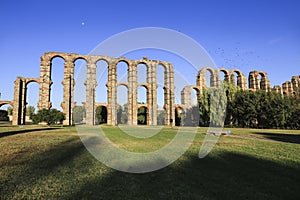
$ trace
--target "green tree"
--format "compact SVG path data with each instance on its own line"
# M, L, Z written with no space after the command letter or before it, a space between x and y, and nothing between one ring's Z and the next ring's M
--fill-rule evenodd
M30 116L30 117L35 113L35 109L34 106L26 106L26 116Z
M12 115L13 113L13 109L10 105L7 109L8 115Z
M137 113L138 117L137 115L138 119L138 124L145 125L147 124L147 108L143 106L139 108L138 109L138 115Z
M37 123L46 122L48 126L49 125L59 123L63 123L61 122L65 119L65 115L62 112L57 110L58 109L42 109L37 112L37 114L32 114L32 119L33 123Z
M167 111L163 110L158 112L157 121L157 125L164 125L165 123L165 116L166 112Z
M6 110L0 110L0 121L8 121L9 120L8 113Z
M80 123L82 122L84 117L85 117L85 110L83 106L75 106L73 109L73 119L74 123Z

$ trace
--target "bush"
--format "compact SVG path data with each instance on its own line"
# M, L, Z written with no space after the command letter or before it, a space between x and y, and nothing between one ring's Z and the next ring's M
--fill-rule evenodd
M9 121L8 112L4 110L0 110L0 121Z
M65 116L62 112L57 110L57 109L42 109L38 111L37 114L33 114L31 117L32 121L36 124L42 122L46 122L48 125L62 123L62 122L65 118Z

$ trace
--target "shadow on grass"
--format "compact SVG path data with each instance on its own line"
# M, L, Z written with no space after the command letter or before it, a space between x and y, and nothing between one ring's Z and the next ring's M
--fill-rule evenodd
M59 173L58 168L65 165L72 163L72 159L78 155L78 153L85 149L81 142L77 138L73 138L63 142L59 143L59 145L52 148L47 151L35 154L32 158L30 157L23 159L12 161L10 163L11 167L18 166L21 170L17 170L17 172L12 172L6 175L10 179L0 179L0 185L1 197L9 199L14 198L14 193L18 193L27 188L30 192L30 187L38 181L38 180L43 179L51 174L55 173ZM25 195L27 199L28 198L28 194Z
M262 135L266 138L271 139L277 141L283 142L290 143L300 144L300 135L292 134L284 134L286 133L282 134L275 133L261 132L252 132L252 133L260 135Z
M27 167L17 173L9 174L7 179L1 179L0 183L2 195L7 198L14 197L14 193L24 193L25 197L40 198L61 199L257 199L300 199L299 189L298 185L300 181L300 168L285 166L277 163L241 154L226 152L219 154L213 154L202 159L189 152L184 156L184 160L178 161L167 167L158 171L145 174L130 174L109 169L92 157L77 137L63 142L45 152L38 153L32 158L22 163ZM33 193L37 184L40 191L38 194Z
M14 135L19 134L31 132L43 131L48 130L53 130L58 129L60 128L50 127L46 127L48 128L44 128L28 129L24 129L11 131L0 133L0 138Z
M207 157L201 160L196 157L190 157L188 161L178 166L174 164L164 169L154 172L146 174L131 174L115 171L105 178L96 177L92 180L87 180L85 184L80 190L68 198L117 199L231 199L300 199L298 184L300 180L300 173L299 169L282 166L270 161L263 160L259 160L253 157L232 153L225 153L216 158Z

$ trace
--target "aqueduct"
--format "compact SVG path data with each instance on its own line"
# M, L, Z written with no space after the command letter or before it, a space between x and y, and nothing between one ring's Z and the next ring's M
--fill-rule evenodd
M117 87L121 85L127 87L128 109L128 125L137 125L137 119L138 109L143 106L147 111L147 125L157 125L158 106L157 105L157 65L163 66L164 70L164 82L163 86L164 94L165 125L172 125L175 119L175 110L184 110L191 107L191 90L195 90L198 98L203 91L209 87L215 87L220 86L222 81L228 81L244 90L258 91L257 90L271 91L271 88L267 73L259 71L250 71L248 79L248 88L246 76L239 70L214 69L209 67L203 68L199 71L196 77L196 84L183 87L181 94L181 105L175 105L174 96L174 70L171 63L157 60L150 60L145 57L139 60L130 60L123 58L112 58L107 56L89 55L82 55L71 53L48 52L41 55L40 70L40 78L31 78L17 77L14 84L14 101L3 101L4 104L10 103L13 107L13 125L25 124L27 85L32 82L39 83L39 92L38 109L49 109L53 106L50 97L53 82L51 77L52 67L52 60L58 56L64 60L63 99L61 106L66 118L63 123L65 125L73 125L73 117L72 113L76 103L74 100L74 88L75 84L74 75L75 60L82 59L86 62L87 71L87 75L85 83L86 101L81 103L84 104L86 112L86 125L95 125L95 106L106 106L107 118L107 124L112 125L117 125ZM96 78L97 61L102 61L106 62L108 70L107 85L107 102L103 104L95 102L95 90L98 84ZM273 90L283 95L299 92L300 76L293 76L291 81L286 82L281 86L274 86ZM118 82L117 73L117 64L124 61L127 65L127 81L123 82ZM137 82L137 66L143 63L146 67L146 81L141 83ZM137 100L137 93L138 87L144 87L146 90L146 104L140 104ZM207 72L211 73L207 81ZM222 80L221 74L225 75Z

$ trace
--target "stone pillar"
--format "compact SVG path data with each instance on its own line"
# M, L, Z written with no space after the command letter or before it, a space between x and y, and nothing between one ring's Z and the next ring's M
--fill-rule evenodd
M22 92L23 84L21 78L22 77L17 77L17 78L14 83L14 95L13 112L12 125L20 125L21 123L22 107L23 109L22 100Z
M138 110L137 103L137 65L132 63L129 63L128 70L128 125L137 125L137 108Z
M255 92L257 88L256 80L256 76L254 71L251 71L249 74L249 82L248 80L249 84L249 89L253 89Z
M151 97L150 95L151 102L147 103L152 107L149 108L149 112L151 117L151 124L149 125L157 125L157 86L156 69L156 63L153 63L148 66L149 72L148 71L149 76L149 80L146 81L150 84L149 90L151 91Z
M237 86L238 86L243 90L247 89L246 88L246 81L244 75L239 74L237 77Z
M117 94L116 96L117 90L117 80L116 67L116 63L112 62L110 62L108 68L108 73L107 94L108 101L107 112L107 124L110 125L116 125L117 123L116 115L117 98L116 100Z
M292 82L293 88L295 91L298 90L299 86L299 76L293 76L291 80Z
M86 102L85 106L86 110L86 125L91 126L95 125L95 97L96 91L95 93L96 83L96 64L93 60L89 60L87 64L87 78L85 83L86 89Z
M21 99L21 116L20 114L21 118L21 124L25 125L26 117L26 104L27 106L26 98L27 88L26 81L24 80L22 80L22 84Z
M170 99L169 97L170 101L169 103L170 105L170 117L172 121L172 125L175 125L175 93L174 76L174 70L171 63L169 63L169 74L170 82L169 80L170 94Z
M168 126L170 125L171 114L170 111L170 95L169 78L169 67L167 66L165 66L164 79L164 108L166 112L165 119L165 125Z
M280 86L279 85L275 85L273 88L273 92L274 90L277 94L278 93L282 94L282 90Z
M69 59L65 60L64 69L64 79L62 82L62 84L64 88L63 101L61 104L62 110L63 108L63 114L64 112L66 118L63 122L64 125L71 125L73 124L72 117L72 112L73 96L72 98L74 87L73 89L74 81L74 64L72 59L71 58L67 58Z
M44 54L41 58L40 71L40 81L39 96L38 109L47 109L51 108L52 105L50 101L50 94L52 82L51 79L51 58L45 55Z
M158 86L157 86L156 69L156 63L154 63L151 65L152 79L151 87L152 93L152 125L157 125L157 90Z
M148 112L147 117L147 125L152 125L153 113L153 99L152 78L152 71L151 64L147 62L146 67L147 65L146 75L147 89L146 87L147 92L146 96L147 98L146 102L148 106L147 111Z

